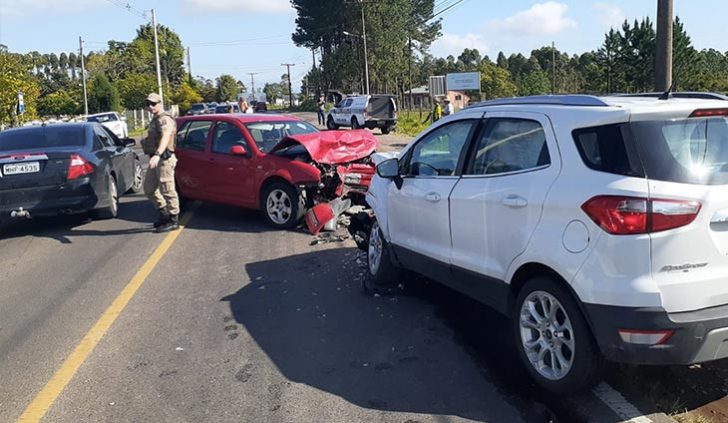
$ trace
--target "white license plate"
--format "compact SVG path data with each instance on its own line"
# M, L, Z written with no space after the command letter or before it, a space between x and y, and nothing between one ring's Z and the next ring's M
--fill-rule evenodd
M384 125L385 123L385 121L383 120L379 120L378 123L380 125Z
M40 162L26 162L22 163L5 164L3 167L3 174L6 175L24 174L31 173L36 173L40 171Z

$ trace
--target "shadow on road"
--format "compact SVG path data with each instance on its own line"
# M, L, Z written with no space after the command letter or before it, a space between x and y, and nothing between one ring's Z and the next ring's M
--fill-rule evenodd
M575 422L586 421L566 408L558 410L558 400L535 388L520 367L508 339L508 322L496 313L436 284L418 281L402 295L389 297L366 297L358 286L365 271L358 251L353 249L333 249L249 264L245 268L252 283L221 300L229 302L233 317L242 324L286 378L333 394L359 406L377 410L460 416L478 421L515 421L503 405L503 397L529 422ZM475 358L470 360L463 350Z

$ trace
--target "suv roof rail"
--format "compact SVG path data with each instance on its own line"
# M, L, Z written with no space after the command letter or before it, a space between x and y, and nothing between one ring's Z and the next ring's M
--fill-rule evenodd
M538 105L538 104L545 105L583 106L594 107L606 107L610 105L603 100L596 96L574 94L572 95L540 95L519 97L505 98L484 101L472 104L467 108L473 108L489 106L506 105L523 105L527 104Z
M703 99L710 100L719 100L728 101L728 96L719 93L711 92L670 92L669 96L672 98ZM658 98L664 95L664 93L656 92L652 92L648 93L632 93L628 94L620 93L608 94L604 97L629 97L652 98Z

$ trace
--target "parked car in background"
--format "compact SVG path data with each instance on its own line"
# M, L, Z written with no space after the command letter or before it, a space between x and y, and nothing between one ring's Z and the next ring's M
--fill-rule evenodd
M87 122L98 122L109 129L119 138L128 138L128 129L125 118L120 117L117 112L107 112L103 113L93 114L86 117Z
M365 131L336 131L322 132L303 120L283 115L218 114L211 116L190 116L177 119L178 128L176 154L178 158L176 173L178 191L184 200L203 200L262 210L266 220L271 226L282 229L291 228L299 224L308 210L312 210L306 222L311 232L316 233L327 223L354 204L363 205L367 188L374 173L371 155L379 145L374 136Z
M207 114L211 114L215 113L216 108L218 105L218 103L217 102L213 102L211 103L207 103Z
M624 363L654 365L686 365L728 358L728 286L725 275L728 270L728 103L723 97L683 94L639 97L541 96L493 100L473 105L436 123L413 140L397 158L381 162L366 198L376 217L369 234L367 290L397 283L396 268L412 269L487 304L510 318L519 359L538 384L557 393L573 393L599 382L603 359Z
M120 139L107 128L98 123L65 123L60 124L25 127L0 131L0 219L66 214L93 210L99 218L112 218L117 216L120 196L127 192L137 193L142 191L143 172L139 157L130 147L135 143L132 139Z
M342 126L347 126L353 129L367 128L370 129L379 128L383 134L388 134L397 123L397 116L398 110L396 102L396 96L386 95L365 95L365 96L346 97L330 110L326 121L328 129L337 129Z
M268 110L266 101L256 101L254 106L253 107L253 111L256 113L265 112Z
M207 105L203 103L195 103L193 104L192 104L187 114L188 115L195 115L206 114L208 109Z
M240 113L240 110L238 104L220 104L215 108L215 113L229 113L229 109L232 105L233 109L233 113Z

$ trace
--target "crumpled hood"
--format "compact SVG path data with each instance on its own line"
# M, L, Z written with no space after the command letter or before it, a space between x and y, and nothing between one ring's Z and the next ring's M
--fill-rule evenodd
M313 160L319 163L332 165L350 162L364 158L375 152L380 146L379 141L367 130L350 130L346 131L328 131L285 137L269 151L272 153L299 144L303 145Z

